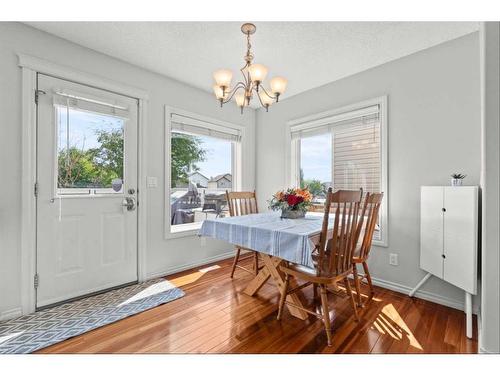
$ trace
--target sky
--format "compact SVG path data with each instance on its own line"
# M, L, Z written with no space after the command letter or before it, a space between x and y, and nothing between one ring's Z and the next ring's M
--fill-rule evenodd
M324 134L315 136L303 138L301 140L301 165L304 175L304 179L316 179L322 182L331 182L332 178L331 176L332 166L331 164L332 160L332 142L331 137Z
M198 136L202 144L202 146L207 152L205 161L196 163L196 165L200 168L199 172L208 178L222 174L231 173L231 157L232 155L231 142L210 137L202 136Z
M84 150L97 147L100 145L97 141L96 130L106 130L108 131L122 129L124 124L124 120L120 118L107 115L69 109L69 121L70 137L69 141L70 147L76 146L80 150L84 145ZM67 120L67 113L65 107L58 107L58 145L59 150L66 148Z

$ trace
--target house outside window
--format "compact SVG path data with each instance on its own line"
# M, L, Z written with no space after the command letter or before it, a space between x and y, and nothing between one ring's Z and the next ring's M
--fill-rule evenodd
M195 185L200 188L207 188L208 186L209 178L208 178L199 172L197 171L195 172L191 172L189 175L189 181L193 183Z
M211 178L208 182L208 188L211 189L231 189L232 185L232 175L230 174L222 174Z

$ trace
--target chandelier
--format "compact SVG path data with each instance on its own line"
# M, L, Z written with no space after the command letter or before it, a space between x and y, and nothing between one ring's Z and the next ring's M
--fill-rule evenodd
M228 102L234 97L237 105L241 110L243 114L243 108L250 105L254 92L259 100L261 106L265 108L267 112L271 104L278 101L280 96L285 90L288 81L282 77L275 77L270 80L270 89L266 90L263 83L268 71L264 65L252 63L254 56L251 51L250 36L256 32L256 26L251 23L246 23L241 26L241 31L246 35L247 41L247 51L244 57L245 65L240 71L243 77L243 81L237 82L233 88L231 88L232 72L226 69L221 69L214 72L213 76L216 83L213 88L216 97L220 103L221 107Z

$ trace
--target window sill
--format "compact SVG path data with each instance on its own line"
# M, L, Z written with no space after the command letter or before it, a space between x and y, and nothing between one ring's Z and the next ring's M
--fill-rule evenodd
M387 242L388 241L372 240L372 246L382 247L384 248L388 248L389 246Z
M170 225L170 231L166 233L165 238L168 239L187 237L192 237L197 235L202 223L200 222L193 223L174 225Z

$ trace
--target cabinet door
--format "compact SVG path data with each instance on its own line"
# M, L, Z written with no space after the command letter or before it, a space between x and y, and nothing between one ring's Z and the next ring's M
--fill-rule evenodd
M421 242L420 265L422 269L431 273L441 278L443 277L443 214L442 210L443 206L443 197L444 191L443 187L427 186L421 187Z
M478 188L471 186L465 186L463 187L445 187L444 200L444 207L446 208L444 224L444 252L445 256L444 265L444 280L472 294L476 294L477 278L477 230L478 208Z

